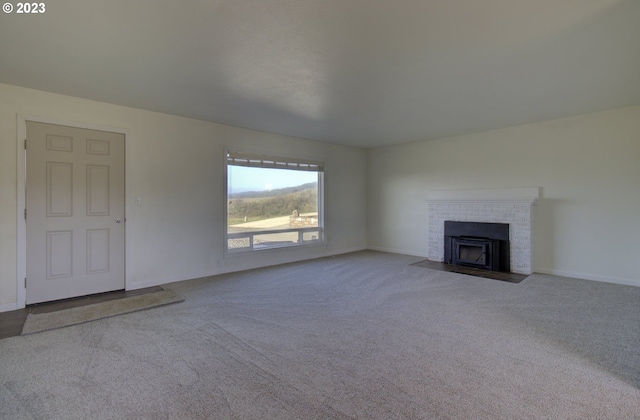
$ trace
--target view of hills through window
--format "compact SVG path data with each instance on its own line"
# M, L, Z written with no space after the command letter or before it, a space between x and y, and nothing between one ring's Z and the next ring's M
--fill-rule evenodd
M320 240L319 226L318 195L319 172L282 169L247 167L228 165L227 221L228 225L228 249L257 249L276 246L293 245Z

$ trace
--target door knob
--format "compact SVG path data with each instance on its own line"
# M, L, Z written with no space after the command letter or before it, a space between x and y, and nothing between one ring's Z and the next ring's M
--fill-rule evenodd
M114 221L116 221L116 223L122 223L123 221L123 219L122 218L118 218Z

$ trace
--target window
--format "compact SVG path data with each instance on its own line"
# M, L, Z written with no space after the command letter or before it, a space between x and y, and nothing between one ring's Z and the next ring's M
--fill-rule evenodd
M227 156L227 218L226 246L228 252L241 252L289 246L297 246L323 242L323 184L323 163L318 161L255 155L228 151Z

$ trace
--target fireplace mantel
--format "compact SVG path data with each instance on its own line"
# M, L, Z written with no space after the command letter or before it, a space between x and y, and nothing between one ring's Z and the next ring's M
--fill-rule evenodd
M510 260L511 271L520 274L531 274L533 266L533 207L538 203L540 196L540 188L536 187L518 188L478 189L468 190L440 190L430 191L427 199L429 232L428 243L428 258L433 261L444 261L444 220L479 222L509 223L511 251Z

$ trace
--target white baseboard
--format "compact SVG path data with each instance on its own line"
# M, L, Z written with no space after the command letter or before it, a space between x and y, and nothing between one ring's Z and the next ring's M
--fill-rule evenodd
M268 267L268 265L259 267L249 266L237 266L225 269L222 265L216 269L206 272L196 273L191 273L188 275L178 275L153 278L153 280L134 282L127 284L127 290L135 290L149 287L160 286L164 284L201 278L230 273L237 272L259 268ZM290 260L280 261L276 262L275 265L285 264L299 262L318 258L322 258L326 256L331 256L366 250L366 247L354 247L352 248L342 249L325 253L321 255L308 255L302 258L294 258Z
M373 246L369 246L367 249L375 251L399 254L420 257L427 258L427 254L417 253L413 251L394 248L380 247Z
M151 280L146 281L132 282L127 285L127 290L134 290L141 289L149 287L162 286L160 285L171 283L207 277L219 274L223 274L222 272L214 271L209 272L199 273L192 273L186 277L181 275L158 277Z
M326 256L333 256L351 253L354 252L364 251L368 249L367 247L356 247L352 248L342 249L341 250L330 252L327 253Z
M532 271L539 273L579 279L595 281L640 287L640 279L630 279L599 275L587 273L559 270L537 267Z
M0 312L4 312L16 310L22 308L19 308L17 303L11 303L7 304L0 304Z

